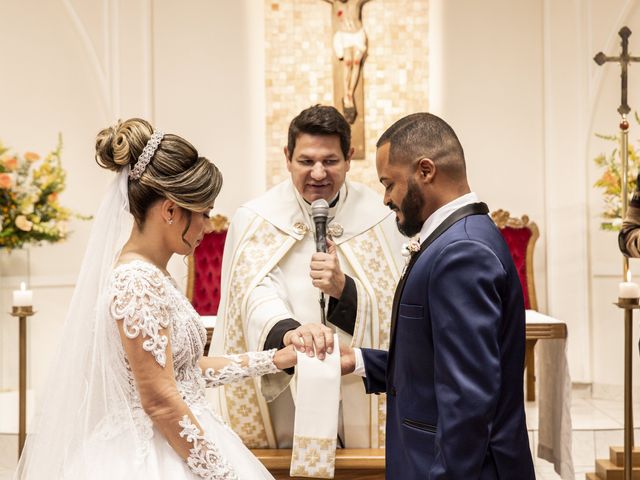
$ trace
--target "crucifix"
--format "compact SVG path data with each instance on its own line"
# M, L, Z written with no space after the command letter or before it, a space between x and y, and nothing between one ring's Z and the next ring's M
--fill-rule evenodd
M622 201L622 218L626 216L628 201L628 135L629 123L626 116L630 111L627 101L628 83L628 67L630 63L640 61L640 57L631 57L628 50L628 39L632 32L626 25L618 32L621 39L622 53L617 57L610 57L601 52L595 55L594 60L600 66L608 62L618 62L621 67L621 103L617 110L621 116L619 124L621 140L622 177L621 181ZM631 480L633 475L632 466L632 454L634 446L633 411L632 400L632 346L633 324L633 310L639 308L637 301L632 303L625 301L629 299L619 299L617 305L624 310L625 335L624 362L624 471L624 480ZM623 279L627 279L629 264L627 257L623 257Z
M352 146L354 150L353 159L364 159L365 155L364 132L364 120L363 65L367 52L367 38L362 21L362 8L369 0L323 0L331 4L332 10L333 51L333 78L334 104L342 113L351 126Z

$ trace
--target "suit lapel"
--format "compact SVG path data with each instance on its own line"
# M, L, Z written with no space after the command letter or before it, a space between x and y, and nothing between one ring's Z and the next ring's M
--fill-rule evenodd
M393 353L395 349L395 335L400 302L406 282L412 269L420 255L438 238L453 225L464 218L471 215L486 215L490 211L485 203L480 202L464 206L454 212L442 222L422 244L420 250L412 256L397 286L394 296L392 311L391 328L389 348L389 363L387 372L390 379L391 365L393 360Z

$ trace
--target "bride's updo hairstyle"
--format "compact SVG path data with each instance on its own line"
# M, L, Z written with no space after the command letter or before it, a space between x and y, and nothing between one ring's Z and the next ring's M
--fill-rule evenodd
M139 179L129 178L128 187L130 210L139 228L144 227L147 211L157 200L167 198L189 212L203 212L211 208L222 186L222 176L218 168L206 158L198 156L197 150L188 142L177 135L165 134ZM149 122L138 118L133 118L102 130L98 135L96 141L96 161L101 167L118 172L127 167L134 168L154 131ZM188 230L190 223L189 219L184 234Z

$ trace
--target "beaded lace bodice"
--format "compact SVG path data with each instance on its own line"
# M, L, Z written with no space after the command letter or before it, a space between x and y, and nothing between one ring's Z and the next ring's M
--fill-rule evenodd
M128 338L135 338L141 334L146 339L142 347L151 354L162 367L166 366L166 350L169 338L159 333L161 328L170 332L171 350L176 383L184 401L193 409L209 408L204 395L205 383L197 361L203 356L206 339L206 331L198 315L186 298L178 289L173 281L154 266L142 261L134 261L119 266L114 270L111 287L111 314L114 319L123 321L123 328ZM132 402L139 402L131 371L127 369L131 380L130 385Z
M197 313L172 279L147 262L136 260L116 267L112 274L109 293L109 307L112 318L121 322L124 334L131 339L142 337L142 347L162 368L167 365L167 350L169 346L177 389L188 408L197 415L207 410L219 420L222 428L228 428L224 423L210 408L205 397L205 387L213 387L251 376L256 376L278 371L273 362L274 351L248 352L244 367L239 355L224 357L229 360L219 371L209 367L202 373L199 364L206 342L206 331ZM206 431L201 433L186 415L176 426L181 436L193 444L187 463L194 474L206 479L232 479L237 478L214 445L206 439ZM120 360L120 383L126 391L129 417L133 417L138 438L143 440L140 455L145 456L153 433L153 423L143 409L131 369L116 328L112 342ZM109 423L117 421L116 412Z

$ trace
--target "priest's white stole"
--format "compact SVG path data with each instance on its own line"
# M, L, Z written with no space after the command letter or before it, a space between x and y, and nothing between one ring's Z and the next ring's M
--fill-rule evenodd
M336 439L337 439L341 373L338 335L334 333L334 351L323 360L298 352L298 363L296 369L297 385L294 434L290 476L321 478L334 478Z

